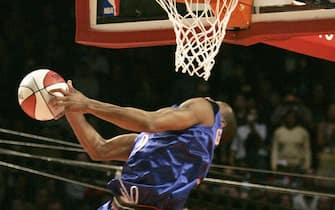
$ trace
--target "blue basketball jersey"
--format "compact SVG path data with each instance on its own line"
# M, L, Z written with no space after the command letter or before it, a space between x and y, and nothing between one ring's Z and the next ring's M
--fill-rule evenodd
M108 185L114 195L122 195L121 188L126 189L129 194L133 193L130 187L135 186L138 188L138 204L153 206L166 210L178 210L182 209L191 190L197 185L197 181L202 179L207 175L213 156L216 143L221 137L222 132L221 123L221 116L217 104L212 101L215 112L215 123L211 126L196 125L187 129L179 131L168 131L156 133L149 133L143 132L139 134L135 140L135 143L127 162L124 164L121 178L110 181Z

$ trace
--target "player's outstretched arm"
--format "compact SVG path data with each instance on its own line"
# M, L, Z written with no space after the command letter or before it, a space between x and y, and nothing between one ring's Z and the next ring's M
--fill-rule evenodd
M130 134L120 135L107 140L104 138L88 123L83 114L79 113L67 113L66 116L67 119L78 140L92 160L100 161L105 160L114 160L125 161L127 160L133 146L137 134Z
M181 130L192 126L196 124L212 125L213 121L213 112L210 104L205 98L195 98L187 100L177 108L170 107L154 111L146 111L141 109L130 107L124 107L91 99L85 96L77 90L73 88L71 81L68 88L73 90L68 93L64 93L65 97L57 97L55 104L59 106L64 106L67 113L75 112L85 114L91 114L99 118L112 123L122 128L133 131L138 131L155 132L169 130Z
M71 99L69 103L70 104L69 108L73 111L69 112L65 112L66 118L80 143L88 154L92 160L118 160L123 161L127 160L134 143L137 134L130 134L117 136L113 138L108 140L103 138L95 129L86 119L82 111L86 109L85 108L88 98L73 88L71 80L68 83L69 88L68 92L61 91L65 95L70 96ZM62 103L62 100L52 100L51 105L57 106Z
M197 124L212 125L213 119L212 109L209 103L204 98L197 98L195 99L191 99L185 102L179 107L169 107L157 110L158 111L146 111L141 109L130 107L123 107L112 104L102 102L95 100L91 100L89 104L87 113L92 114L102 119L110 122L122 128L129 130L136 131L157 132L171 130L182 130Z

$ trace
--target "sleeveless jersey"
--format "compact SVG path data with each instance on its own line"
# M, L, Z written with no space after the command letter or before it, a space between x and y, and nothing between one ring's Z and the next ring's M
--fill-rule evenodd
M207 175L213 156L216 142L219 142L222 133L220 112L216 103L210 101L215 111L215 120L213 126L196 125L187 129L179 131L168 131L156 133L149 133L143 132L139 134L135 140L135 144L127 161L123 167L121 178L112 180L108 184L111 190L114 195L122 195L121 188L126 189L127 193L134 194L130 188L135 185L138 189L138 204L153 206L166 210L178 210L182 209L192 188L196 186L198 179L202 179Z

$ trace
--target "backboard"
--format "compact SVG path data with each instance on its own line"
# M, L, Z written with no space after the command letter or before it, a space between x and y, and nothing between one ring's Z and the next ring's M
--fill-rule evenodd
M315 4L297 5L292 3L293 1L282 0L270 1L274 4L268 4L269 0L254 0L253 11L251 18L251 22L244 27L240 28L229 28L223 41L227 43L249 46L258 43L263 43L318 57L330 60L335 61L335 4L329 2L326 4ZM76 21L77 25L76 34L76 42L82 44L100 47L111 48L129 48L149 46L154 46L171 45L175 44L175 37L172 26L166 14L154 0L76 0ZM181 3L177 9L183 10L183 6Z

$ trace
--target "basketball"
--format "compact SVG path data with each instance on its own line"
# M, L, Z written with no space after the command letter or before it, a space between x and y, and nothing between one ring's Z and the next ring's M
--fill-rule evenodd
M58 117L62 114L64 110L62 107L56 108L49 105L50 100L56 96L60 96L64 95L60 92L50 92L53 90L62 89L66 91L68 87L65 81L62 76L55 72L51 70L47 69L38 69L28 74L24 77L20 83L18 90L18 99L20 106L25 113L32 118L41 121L45 121L54 119Z

